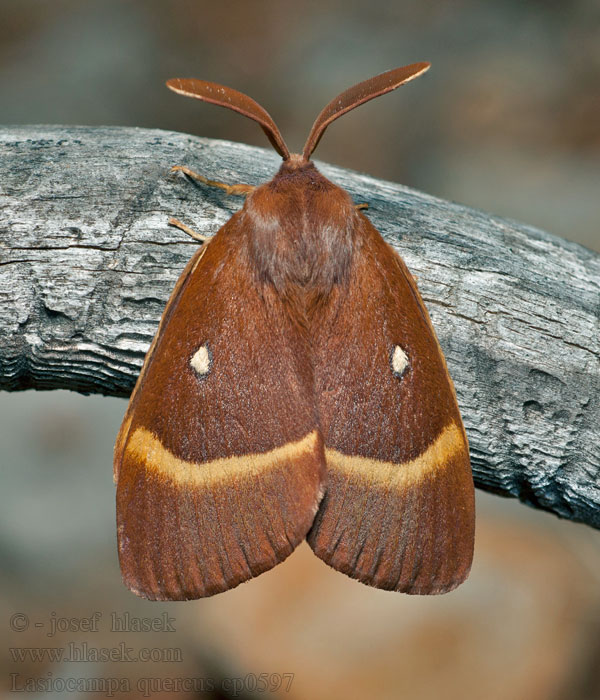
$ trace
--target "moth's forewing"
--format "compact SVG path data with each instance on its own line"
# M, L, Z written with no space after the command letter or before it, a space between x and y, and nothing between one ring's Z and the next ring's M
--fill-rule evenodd
M135 592L150 599L192 599L224 591L274 566L290 554L309 529L320 498L324 456L321 438L315 418L310 364L304 343L277 296L253 276L247 253L247 233L236 214L188 266L165 311L158 335L148 355L115 448L119 553L124 582Z
M317 555L335 568L372 586L414 593L441 593L453 589L467 577L472 561L474 533L474 493L468 446L451 379L422 299L404 263L362 214L356 232L355 252L347 284L340 286L323 314L315 346L315 380L321 426L326 450L327 490L307 540Z

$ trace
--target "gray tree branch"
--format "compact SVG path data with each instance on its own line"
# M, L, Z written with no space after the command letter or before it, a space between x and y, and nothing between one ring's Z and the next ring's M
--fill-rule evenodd
M261 183L278 169L279 157L260 149L157 130L122 128L41 127L0 127L0 389L10 390L59 388L118 396L129 395L171 289L198 244L166 222L173 215L201 233L212 234L240 207L242 201L169 172L170 166L181 163L223 182ZM454 204L387 182L324 165L321 171L351 193L356 202L369 202L368 216L387 239L399 250L417 279L447 357L470 441L475 482L480 487L600 528L600 255L530 227Z

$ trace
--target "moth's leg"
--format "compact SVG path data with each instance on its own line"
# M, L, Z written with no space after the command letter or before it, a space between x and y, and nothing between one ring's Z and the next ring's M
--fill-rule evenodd
M185 224L177 219L173 218L169 218L168 224L178 228L186 233L196 240L203 243L210 239L212 236L207 236L196 232Z
M179 171L200 182L206 185L222 189L229 195L246 195L252 192L256 187L248 184L241 184L229 185L216 181L210 180L204 176L191 170L185 166L172 166L171 172Z
M365 210L369 208L369 204L367 203L360 203L355 205L355 209L358 210Z

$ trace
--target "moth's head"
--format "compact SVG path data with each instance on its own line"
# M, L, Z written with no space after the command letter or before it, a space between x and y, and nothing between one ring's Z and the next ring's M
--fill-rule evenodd
M209 82L193 79L182 79L178 78L167 81L167 86L176 93L195 98L230 109L256 121L262 128L274 148L282 157L286 165L292 169L301 169L307 165L325 130L334 120L358 106L374 98L391 91L426 72L430 66L426 61L391 70L357 84L341 93L324 108L315 120L303 150L302 154L291 154L285 143L277 126L266 110L248 96L233 89Z

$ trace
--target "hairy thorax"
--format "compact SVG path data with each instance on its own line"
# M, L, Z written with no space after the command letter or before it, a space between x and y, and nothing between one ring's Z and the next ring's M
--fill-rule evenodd
M308 317L329 295L333 287L346 282L353 253L355 228L359 218L348 194L321 175L312 163L297 159L293 157L285 162L272 180L256 189L248 198L242 213L248 224L250 256L261 281L275 286L277 293L292 303L297 311Z

